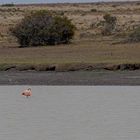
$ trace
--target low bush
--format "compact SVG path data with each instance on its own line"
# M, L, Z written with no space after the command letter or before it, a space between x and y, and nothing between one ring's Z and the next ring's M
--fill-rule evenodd
M21 47L36 46L53 45L58 44L69 43L72 38L74 35L75 27L67 17L58 15L51 14L50 12L46 11L42 10L44 11L39 11L31 13L30 14L25 16L23 20L13 28L11 29L11 33L17 38L19 43L20 43Z
M8 4L3 4L0 6L5 7L12 7L16 5L13 3L6 3Z
M104 27L102 33L104 35L111 35L114 30L115 30L117 19L116 17L109 14L105 14L103 17L104 19Z
M136 30L135 28L133 32L129 34L128 41L131 42L140 42L140 26L136 28Z
M97 12L97 9L94 9L94 8L89 11L93 12Z

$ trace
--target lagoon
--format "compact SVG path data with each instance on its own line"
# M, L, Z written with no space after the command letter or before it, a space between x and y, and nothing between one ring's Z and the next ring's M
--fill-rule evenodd
M140 138L140 96L140 86L0 86L0 138L3 140L57 140L110 140L139 140ZM29 87L31 87L33 93L32 97L28 98L21 96L21 91Z

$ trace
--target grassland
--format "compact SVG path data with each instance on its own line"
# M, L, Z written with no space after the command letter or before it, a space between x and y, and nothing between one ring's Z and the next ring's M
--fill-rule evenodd
M140 24L140 2L134 2L132 3L103 3L71 4L63 4L29 5L19 5L12 7L0 7L0 70L16 69L21 70L31 69L40 70L69 70L88 69L86 70L97 68L106 68L115 70L117 65L124 64L140 64L140 43L122 43L122 40L124 40L129 32L130 32ZM9 29L21 20L24 16L24 15L33 10L41 10L39 9L50 10L69 17L76 26L77 30L74 38L71 44L65 45L37 47L23 48L19 48L19 45L14 37L10 35ZM99 25L103 19L103 15L106 13L110 13L116 16L118 21L117 24L117 32L111 36L106 37L101 35L102 26Z

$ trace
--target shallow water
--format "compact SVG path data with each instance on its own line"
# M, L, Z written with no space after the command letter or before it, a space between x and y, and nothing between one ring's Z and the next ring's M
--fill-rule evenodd
M38 86L31 86L33 94L33 96L27 99L20 94L22 90L26 89L29 86L1 86L0 89L0 139L3 140L139 140L140 138L140 86L127 87L129 86L91 86L78 86Z

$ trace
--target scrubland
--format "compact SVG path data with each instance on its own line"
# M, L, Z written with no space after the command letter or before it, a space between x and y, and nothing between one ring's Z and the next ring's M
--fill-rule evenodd
M140 2L118 2L114 3L91 3L79 4L55 4L21 5L16 5L12 7L2 6L0 8L0 70L7 70L12 68L22 70L28 69L45 70L55 70L53 69L64 70L90 69L99 68L116 69L120 69L120 64L134 65L136 69L140 69L140 43L132 43L123 41L127 38L127 35L140 25ZM19 48L17 41L11 34L9 30L10 28L15 26L25 15L32 11L36 11L37 10L48 10L54 12L58 14L67 16L72 22L76 27L76 32L74 37L70 44L66 45L47 46L43 46L24 48ZM116 31L112 35L108 36L104 36L101 34L103 17L107 12L117 18ZM129 66L125 66L124 69L128 67ZM119 68L115 67L119 65Z

